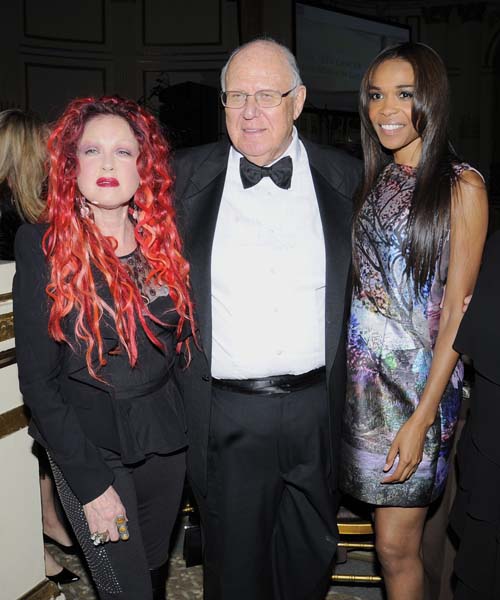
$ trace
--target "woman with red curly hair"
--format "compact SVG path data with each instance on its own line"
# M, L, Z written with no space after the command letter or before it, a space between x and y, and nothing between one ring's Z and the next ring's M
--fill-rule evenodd
M131 600L164 599L170 536L179 507L185 471L185 424L179 394L171 375L176 358L191 330L192 307L189 292L189 265L183 257L172 204L168 146L155 119L134 102L113 97L79 99L72 102L56 124L49 140L50 169L47 208L39 224L21 226L16 239L16 271L14 294L16 344L21 392L31 412L30 434L47 449L62 503L85 555L100 598Z

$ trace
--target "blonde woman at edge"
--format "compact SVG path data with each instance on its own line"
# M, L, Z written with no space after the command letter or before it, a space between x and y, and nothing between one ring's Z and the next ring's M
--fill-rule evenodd
M13 244L16 231L22 222L36 222L44 208L43 191L46 176L45 169L47 127L34 115L18 109L9 109L0 112L0 260L14 260Z

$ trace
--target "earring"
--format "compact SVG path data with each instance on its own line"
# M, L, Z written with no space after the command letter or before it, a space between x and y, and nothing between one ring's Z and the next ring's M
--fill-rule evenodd
M80 215L83 219L88 219L90 216L90 210L85 198L83 196L79 196L77 199L78 210Z
M139 218L139 210L135 202L133 202L131 207L132 211L132 217L135 222L138 222Z

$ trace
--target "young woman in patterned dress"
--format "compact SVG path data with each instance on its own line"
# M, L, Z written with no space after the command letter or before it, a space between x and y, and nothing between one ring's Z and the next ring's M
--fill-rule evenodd
M448 85L445 67L437 53L423 44L407 43L383 50L373 61L362 80L360 99L365 176L354 218L353 255L356 278L348 336L348 385L344 419L341 482L344 491L361 501L374 505L376 545L389 600L421 600L423 596L423 572L421 556L421 539L428 506L443 490L460 399L462 367L452 346L463 312L463 299L472 292L479 266L487 227L487 199L483 178L455 155L447 138Z

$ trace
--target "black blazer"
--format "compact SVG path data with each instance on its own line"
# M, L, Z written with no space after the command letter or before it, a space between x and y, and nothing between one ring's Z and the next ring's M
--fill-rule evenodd
M203 352L194 351L191 365L178 373L187 414L190 445L188 451L188 471L192 483L203 495L206 490L207 453L211 398L211 375L210 371L212 338L211 321L211 252L217 218L224 185L230 146L226 141L181 151L175 157L174 163L177 221L185 246L184 253L191 266L191 281L195 306L195 316ZM336 486L336 463L345 385L345 343L346 317L350 304L350 285L352 197L359 182L361 165L359 161L336 149L321 146L302 140L308 155L323 227L326 250L326 301L325 314L327 383L330 397L331 448L332 456L332 487Z
M22 225L15 240L16 268L13 289L16 347L21 393L31 413L29 432L49 453L60 468L73 491L83 505L103 493L114 479L111 469L104 462L99 448L107 448L120 454L124 463L129 464L143 460L147 451L167 453L184 447L186 443L182 402L174 380L169 378L175 359L175 329L161 327L150 321L149 325L165 348L165 353L158 352L152 361L139 361L138 366L142 370L138 377L131 377L126 354L113 352L120 345L114 323L105 313L101 319L100 328L107 365L98 373L105 381L101 382L91 377L87 368L84 350L74 336L74 315L70 314L63 322L63 329L71 345L54 341L48 334L49 303L46 288L49 278L47 263L41 248L42 237L47 229L47 225ZM165 321L169 315L173 325L177 320L176 313L166 311L173 306L170 297L155 300L148 308ZM99 271L93 270L97 293L112 307L113 301L108 287ZM140 447L135 443L139 433L143 434ZM140 360L142 348L138 345ZM145 339L138 335L138 342Z
M496 231L487 241L484 252L483 262L470 304L463 318L454 343L454 349L472 359L475 372L475 382L468 426L475 444L483 454L498 465L500 465L500 444L498 440L500 417L500 368L499 351L500 321L500 231Z

